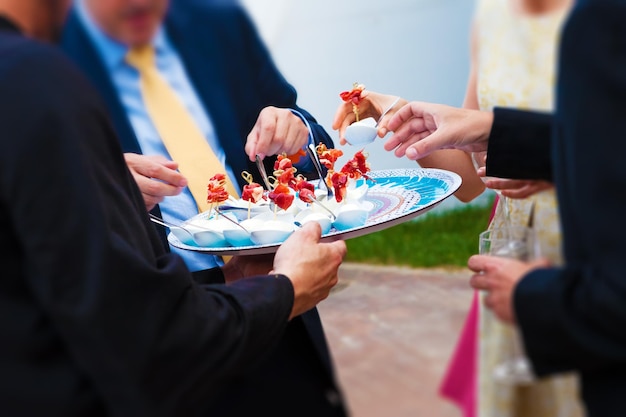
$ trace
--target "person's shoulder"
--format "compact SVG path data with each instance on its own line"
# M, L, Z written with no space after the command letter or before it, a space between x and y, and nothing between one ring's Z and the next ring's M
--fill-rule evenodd
M75 96L84 96L89 90L83 75L59 48L53 45L19 36L6 36L0 42L0 77L3 81L0 85L1 94L5 100L14 99L22 102L30 100L34 100L40 103L49 100L68 103Z
M2 37L0 44L0 72L3 78L3 87L17 86L9 81L27 80L29 85L34 86L45 83L48 88L54 88L55 84L47 83L51 79L60 80L71 77L76 71L66 56L55 46L20 36Z
M168 15L176 19L186 19L194 21L199 20L217 20L237 18L245 15L245 8L237 0L179 0L172 2Z
M600 41L601 45L610 44L623 46L626 30L623 24L626 14L626 2L622 0L581 0L576 3L568 15L561 36L561 50L569 48L575 50ZM595 48L596 52L603 48ZM606 42L610 37L611 40L608 44Z
M234 0L178 0L172 3L171 7L174 8L180 7L187 8L185 7L193 8L197 10L239 10L243 8L241 2Z
M62 52L55 46L23 36L14 35L1 35L0 48L0 59L1 69L5 71L15 70L26 71L31 70L36 72L43 70L42 64L46 67L54 67L66 65L67 61Z
M41 130L53 130L61 126L70 126L77 123L87 124L86 120L105 120L105 113L98 95L82 73L63 53L59 48L53 45L23 38L12 42L0 42L0 108L6 115L0 121L0 130L6 131L15 126L33 126L32 133L24 143L28 142L32 145L38 141L44 141L48 138ZM76 140L66 135L61 139L71 141Z
M180 44L189 41L194 42L205 37L219 39L220 48L227 50L235 50L240 49L251 43L249 39L256 33L255 28L244 7L238 2L230 0L178 0L170 5L165 23L168 34L175 44L180 48Z
M575 21L579 20L584 23L588 21L593 21L604 18L616 20L622 18L626 12L626 3L622 0L580 0L582 1L577 1L569 14L570 21Z

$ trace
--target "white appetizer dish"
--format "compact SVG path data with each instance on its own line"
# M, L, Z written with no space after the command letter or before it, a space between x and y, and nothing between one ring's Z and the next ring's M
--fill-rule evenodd
M250 237L253 243L257 245L265 245L281 243L289 237L295 231L295 226L293 222L289 223L278 220L270 220L263 223L263 225L258 229L251 231L251 235Z
M252 218L259 221L265 223L271 221L277 221L285 223L292 224L295 218L293 213L287 212L283 210L279 210L275 213L273 212L263 213Z
M261 229L263 225L262 221L252 218L238 222L245 230L239 227L235 227L231 229L227 229L223 231L225 239L230 245L235 247L242 246L250 246L255 245L251 238L251 232L254 230Z
M198 246L191 233L192 232L186 231L186 230L179 227L169 227L171 233L182 243L189 246Z
M323 202L327 200L328 200L328 194L325 188L315 188L314 194L316 199Z
M242 221L246 219L251 218L260 214L271 212L269 201L262 200L256 203L249 202L242 199L234 199L230 198L229 200L219 207L222 212L227 213L232 213L238 221Z
M346 128L345 135L345 140L352 146L369 144L374 141L377 136L378 130L375 119L371 117L353 123Z
M286 209L288 210L281 210L280 213L286 213L290 214L294 216L304 207L298 203L302 201L296 196L295 195L293 203Z
M346 203L341 205L338 210L334 211L336 214L336 218L333 222L333 226L336 230L341 231L351 229L356 227L363 226L366 222L369 214L369 210L366 206L354 203Z
M208 219L198 218L188 222L184 227L193 234L194 241L197 245L203 247L220 247L229 246L222 231L238 227L225 219L219 218Z
M366 181L359 180L357 181L349 181L347 188L346 201L355 201L360 202L364 201L368 191L369 187Z
M300 211L295 217L295 221L303 225L309 222L314 221L320 224L322 232L322 235L329 233L331 229L332 225L332 221L329 215L319 212L317 212L310 208Z

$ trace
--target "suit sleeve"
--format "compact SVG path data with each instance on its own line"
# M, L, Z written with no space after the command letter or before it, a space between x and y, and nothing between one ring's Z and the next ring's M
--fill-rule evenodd
M566 267L533 272L521 281L515 290L515 307L527 351L539 375L573 369L589 374L623 369L626 362L626 240L624 234L626 226L623 192L626 188L626 171L624 167L626 120L626 48L626 4L610 0L580 3L573 11L563 33L559 64L560 68L553 154L555 178L563 227L563 238Z
M197 285L181 259L164 251L148 219L136 186L126 167L119 146L101 106L87 82L57 53L41 46L32 53L25 47L20 65L4 73L0 106L4 110L0 122L0 131L11 132L10 141L3 139L3 151L0 155L0 203L5 207L22 271L22 278L44 319L41 324L56 334L71 357L72 363L93 384L113 415L145 415L141 410L152 410L151 415L171 415L206 404L207 398L227 379L245 372L264 357L282 335L293 303L293 287L286 277L256 277L231 285ZM18 265L14 259L3 258L3 265ZM17 279L10 274L2 279Z
M550 145L552 116L548 114L495 107L494 112L494 120L490 134L486 167L488 176L518 179L535 179L552 181L551 156Z

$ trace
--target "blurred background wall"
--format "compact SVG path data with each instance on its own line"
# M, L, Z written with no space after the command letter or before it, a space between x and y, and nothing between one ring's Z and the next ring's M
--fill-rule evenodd
M241 0L249 11L281 72L298 91L299 105L310 111L336 140L338 134L330 128L334 113L341 101L337 94L352 87L353 82L363 83L370 90L400 95L407 99L429 101L458 106L462 105L469 68L469 37L474 0L319 0L315 1L293 0ZM398 158L382 149L383 139L366 147L372 169L409 168L415 167L416 163L405 158ZM343 158L339 163L352 156L358 149L345 145Z

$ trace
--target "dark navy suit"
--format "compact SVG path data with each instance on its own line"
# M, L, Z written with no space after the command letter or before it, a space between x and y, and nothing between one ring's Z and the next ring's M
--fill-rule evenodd
M563 235L565 267L534 271L521 280L514 292L515 312L524 337L525 347L537 374L542 375L574 370L580 373L583 398L589 417L626 417L626 93L626 0L586 0L576 4L564 28L560 50L556 108L554 117L496 109L489 145L486 174L500 177L553 179L556 185Z
M190 80L203 104L210 114L221 145L225 150L227 162L236 174L245 170L254 174L261 184L256 167L248 159L244 150L245 141L261 110L267 106L297 109L307 118L314 132L314 139L331 147L333 143L328 135L310 114L296 105L296 92L278 71L249 18L240 7L228 1L205 1L177 0L172 2L165 24L168 36L180 55ZM283 338L265 363L260 367L252 368L246 376L233 380L230 386L225 386L211 415L246 416L264 410L273 416L342 416L346 413L340 391L335 381L332 362L317 309L313 309L290 322ZM137 139L106 70L76 15L70 13L63 36L63 48L84 71L104 98L125 152L141 153ZM267 158L268 172L272 170L272 158ZM315 176L305 172L310 179Z

